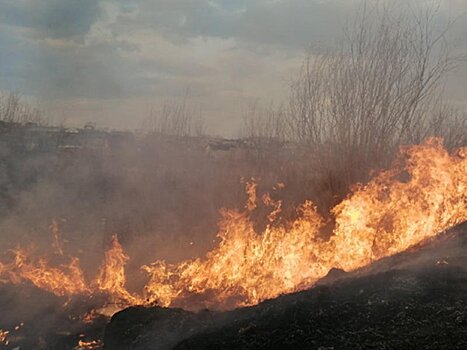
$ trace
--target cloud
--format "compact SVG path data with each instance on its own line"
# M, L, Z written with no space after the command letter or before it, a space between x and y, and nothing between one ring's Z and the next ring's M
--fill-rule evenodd
M251 1L199 0L184 1L175 0L171 1L138 1L137 15L124 24L134 26L145 26L165 35L173 40L182 40L198 36L224 38L222 39L234 38L249 43L263 45L276 45L301 49L314 40L328 41L333 39L340 30L345 19L350 9L354 8L355 0L330 0L326 1L312 0L284 0L280 1L262 0Z
M100 15L98 0L2 0L0 3L1 8L0 15L0 22L7 25L29 28L36 30L40 34L48 37L57 38L70 37L85 34Z
M279 100L286 96L288 83L299 65L305 48L311 45L315 48L332 46L349 16L356 11L359 0L77 0L0 0L0 89L14 89L42 100L52 113L62 115L64 110L75 121L98 119L103 125L136 127L149 108L181 95L189 88L193 103L201 107L216 131L222 132L238 123L241 104L254 99ZM466 19L467 4L464 0L444 0L441 12L446 16L450 14ZM458 20L452 41L466 47L467 21ZM430 0L411 0L418 3L424 3ZM456 99L463 100L457 91ZM458 81L456 86L466 85Z

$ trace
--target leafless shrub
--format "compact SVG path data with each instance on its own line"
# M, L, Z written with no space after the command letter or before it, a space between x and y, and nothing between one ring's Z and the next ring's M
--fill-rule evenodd
M430 121L430 123L427 128L428 131L426 136L439 135L443 136L445 145L450 149L462 147L467 145L467 116L465 112L457 110L448 106L442 106Z
M335 50L319 55L308 54L292 87L288 108L288 117L291 134L294 140L312 147L317 155L317 166L343 181L341 188L346 188L353 182L364 179L369 169L385 165L399 145L419 142L428 135L444 136L449 144L458 145L465 143L465 116L449 108L434 108L433 100L442 105L442 82L446 74L456 67L461 58L452 56L445 37L451 22L441 28L437 23L439 7L432 6L418 12L407 7L407 11L396 11L381 3L370 8L365 4L357 19L344 33L344 39Z
M286 111L282 105L276 108L272 105L264 109L258 106L258 103L253 103L246 108L243 112L243 127L241 133L241 137L249 139L284 141L288 138L287 132L288 134L286 115Z
M282 106L276 107L272 105L266 108L262 108L257 101L247 106L243 111L243 124L240 133L240 137L245 141L247 146L245 151L246 159L255 163L260 166L267 167L264 162L278 160L273 156L280 152L281 148L287 140L287 121L285 111Z
M187 100L187 94L180 102L168 102L164 103L161 110L157 110L151 109L150 116L145 122L144 128L151 132L165 135L180 136L202 136L206 134L206 125L200 111L188 105Z
M13 123L41 123L43 120L41 111L39 109L32 106L27 102L22 97L19 93L15 92L8 92L0 95L0 120L3 121Z

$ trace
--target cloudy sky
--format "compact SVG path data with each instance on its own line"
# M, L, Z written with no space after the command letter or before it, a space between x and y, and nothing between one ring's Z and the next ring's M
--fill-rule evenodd
M15 90L35 101L56 121L77 125L93 120L101 127L132 129L138 128L151 109L158 109L166 101L173 101L188 93L190 104L201 109L209 124L211 132L233 136L238 128L242 109L253 101L279 101L287 95L287 87L298 68L306 47L316 50L329 46L340 32L347 19L355 10L358 0L52 0L0 0L0 90ZM457 23L452 35L453 40L460 49L467 48L467 0L442 0L442 15L457 17ZM467 69L463 68L450 79L448 91L451 100L460 105L467 105ZM410 0L422 4L429 0Z

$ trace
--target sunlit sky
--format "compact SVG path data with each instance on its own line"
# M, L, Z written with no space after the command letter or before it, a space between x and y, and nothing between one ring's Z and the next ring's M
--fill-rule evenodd
M306 48L317 50L332 45L349 17L361 2L355 0L91 0L0 0L0 90L16 90L39 105L55 121L78 126L92 120L100 127L127 129L139 128L151 109L159 109L164 102L174 101L187 93L190 104L201 110L207 121L211 133L234 136L241 121L242 110L254 101L268 104L272 101L279 102L286 98L289 85L300 64ZM450 39L458 51L467 50L467 0L442 0L440 17L456 19L455 27L450 34ZM467 68L463 67L448 79L447 93L450 100L458 106L467 106ZM421 7L430 0L409 0Z

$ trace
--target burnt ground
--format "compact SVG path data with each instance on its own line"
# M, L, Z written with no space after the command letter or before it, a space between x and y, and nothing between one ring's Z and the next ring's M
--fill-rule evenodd
M102 305L105 300L104 296L100 295L89 297L76 297L70 300L66 298L61 298L37 288L30 284L12 285L0 285L0 330L9 331L7 341L0 342L0 350L65 350L78 349L78 340L87 341L102 339L104 327L109 322L107 317L97 315L92 322L85 322L82 318L89 311Z
M368 267L351 273L334 270L312 289L266 301L256 306L225 312L202 311L194 313L178 309L133 307L115 314L105 330L104 349L110 350L139 349L317 349L467 349L467 222L455 228L428 243L392 257L381 260Z

